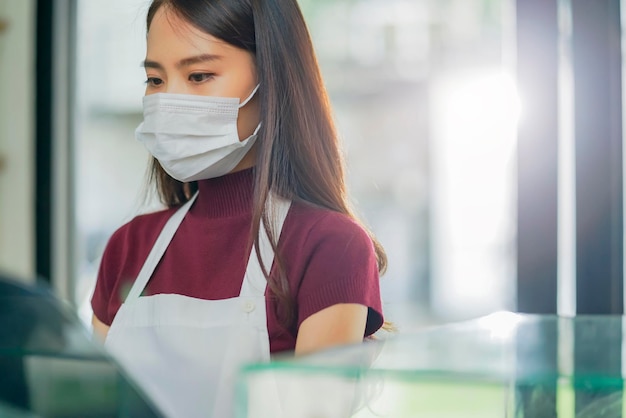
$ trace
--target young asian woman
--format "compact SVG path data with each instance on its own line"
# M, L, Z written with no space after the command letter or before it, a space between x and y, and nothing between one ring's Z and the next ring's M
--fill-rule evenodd
M361 341L375 332L384 324L378 277L386 269L385 251L352 211L346 189L343 158L328 99L305 22L296 0L153 0L147 13L146 94L143 100L144 118L135 135L152 155L151 179L167 209L138 216L114 232L105 249L92 301L94 330L104 339L106 347L138 381L168 417L229 416L233 413L232 383L238 367L247 362L270 360L271 354L291 351L298 355Z

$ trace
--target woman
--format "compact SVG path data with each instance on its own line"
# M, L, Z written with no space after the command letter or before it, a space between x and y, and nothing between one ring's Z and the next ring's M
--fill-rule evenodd
M153 155L152 177L162 200L170 209L137 217L113 233L104 253L92 302L94 330L106 339L105 344L168 416L207 416L226 417L232 414L232 383L238 367L243 363L269 360L270 354L292 350L297 355L362 340L382 327L383 319L378 280L387 263L383 249L354 217L347 202L342 159L328 101L308 33L296 0L153 0L147 15L146 91L143 120L135 135Z

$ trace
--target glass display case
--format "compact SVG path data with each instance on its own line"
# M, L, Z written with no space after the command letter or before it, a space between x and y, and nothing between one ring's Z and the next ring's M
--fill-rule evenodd
M236 416L240 418L318 418L429 417L500 418L504 417L615 418L624 416L623 328L624 316L579 316L571 318L501 312L478 319L395 334L391 337L329 350L298 358L279 356L269 363L249 364L242 369L237 383ZM91 337L74 312L43 289L22 287L0 281L0 417L156 417L161 415L143 393Z
M37 417L55 418L120 417L157 417L161 415L134 384L91 337L88 331L75 313L43 288L33 288L10 282L0 280L0 417L8 418Z
M432 327L409 333L400 332L390 338L326 351L298 358L278 358L270 364L249 364L241 373L237 390L238 418L275 417L305 418L426 417L451 418L553 417L602 418L622 417L623 374L622 369L622 316L578 316L574 318L517 314L503 312L470 321Z

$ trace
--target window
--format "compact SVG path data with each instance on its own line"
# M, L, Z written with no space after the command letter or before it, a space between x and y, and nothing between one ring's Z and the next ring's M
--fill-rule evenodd
M301 0L331 97L348 164L348 180L356 208L389 253L389 271L381 280L388 318L407 329L427 322L466 318L513 307L515 278L514 147L519 106L508 57L511 7L509 0L332 0ZM75 292L82 316L88 322L91 315L89 301L102 251L112 231L136 214L156 206L143 201L143 185L149 155L135 139L133 131L140 122L143 72L139 65L145 53L145 1L114 0L104 3L81 0L79 4L77 150L77 239L82 250Z

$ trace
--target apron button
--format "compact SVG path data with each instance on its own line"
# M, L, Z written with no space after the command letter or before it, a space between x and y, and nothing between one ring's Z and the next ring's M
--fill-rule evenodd
M255 308L255 306L254 302L250 301L246 301L243 306L243 310L248 313L252 312Z

